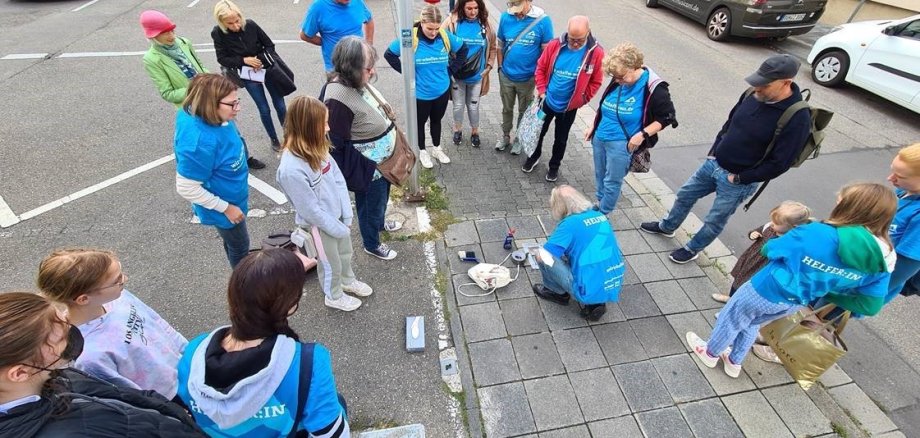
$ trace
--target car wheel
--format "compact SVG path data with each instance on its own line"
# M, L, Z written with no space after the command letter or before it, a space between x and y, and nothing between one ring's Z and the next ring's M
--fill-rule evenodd
M717 41L726 41L730 35L731 23L731 14L729 9L723 7L713 11L708 20L706 25L708 37L712 40Z
M645 3L648 8L656 8L658 5L658 0L646 0Z
M837 50L833 50L820 54L813 63L811 75L814 81L823 86L832 87L842 84L846 76L849 66L849 60L848 56L845 52Z

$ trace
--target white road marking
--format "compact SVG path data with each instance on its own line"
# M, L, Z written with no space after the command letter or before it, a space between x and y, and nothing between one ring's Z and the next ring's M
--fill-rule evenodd
M133 169L116 176L61 198L19 215L19 220L23 221L47 212L88 195L94 193L112 185L174 160L174 154L169 155Z
M75 58L98 57L109 57L132 56L139 56L144 55L147 51L140 51L136 52L73 52L63 53L57 56L59 58Z
M293 4L299 4L299 1L301 0L293 0Z
M14 60L35 59L40 59L44 58L49 54L45 53L26 53L22 54L10 54L2 57L0 60Z
M189 8L190 8L194 7L197 3L198 4L200 0L194 0L186 6Z
M255 189L268 197L273 201L280 205L287 203L289 201L283 193L250 173L248 181L249 185Z
M20 220L11 209L5 201L1 195L0 198L0 228L5 228L13 225L21 221Z
M87 58L110 57L143 56L147 51L125 51L121 52L111 51L102 51L98 52L67 52L59 54L54 58ZM39 59L48 57L49 53L23 53L19 54L8 54L0 58L0 60L10 60ZM195 44L193 45L200 48L196 52L214 52L213 44L209 43ZM300 44L304 42L299 40L275 40L274 44Z
M77 12L98 2L100 0L92 0L72 10L72 12Z

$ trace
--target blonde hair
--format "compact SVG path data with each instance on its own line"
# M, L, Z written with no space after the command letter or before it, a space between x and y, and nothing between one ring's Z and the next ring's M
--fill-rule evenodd
M551 213L554 219L559 220L567 216L584 212L592 207L592 203L582 194L578 190L571 186L563 184L553 189L550 196L550 207Z
M235 15L239 16L241 23L241 28L245 29L246 20L240 9L236 4L229 0L220 0L214 5L213 14L218 26L222 31L224 33L228 33L228 29L222 21Z
M789 230L793 227L811 222L811 212L809 208L800 202L787 200L774 207L770 212L770 219L773 224L787 227Z
M118 260L114 253L110 251L85 248L57 249L40 262L37 283L38 288L51 300L64 303L70 302L101 284L109 270L112 263Z
M624 42L615 47L614 49L606 54L603 60L602 64L604 72L610 75L615 75L627 69L633 70L641 68L644 64L644 56L640 50L631 42Z
M439 24L443 21L441 13L437 6L433 5L426 5L421 11L419 19L420 23L434 23Z
M864 182L866 183L852 183L845 186L838 193L839 201L832 211L826 223L837 226L856 225L861 225L867 228L871 233L887 242L891 246L889 235L889 228L897 209L897 199L893 191L882 184Z
M899 150L897 156L899 159L909 167L913 176L920 175L920 143L915 143Z
M284 148L288 150L293 154L307 162L312 169L316 171L320 170L322 161L330 156L331 145L326 134L326 118L327 110L324 104L317 99L309 96L296 96L288 105L284 125Z
M214 125L220 125L224 122L219 114L220 101L237 89L236 85L223 75L208 73L201 73L192 78L187 87L187 93L182 105L185 111L194 116L199 117L209 124Z

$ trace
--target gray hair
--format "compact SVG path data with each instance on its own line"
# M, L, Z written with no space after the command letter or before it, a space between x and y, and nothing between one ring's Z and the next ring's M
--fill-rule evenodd
M550 197L550 208L553 219L560 220L570 215L584 212L592 208L592 203L586 197L573 187L568 185L560 185L552 190Z
M366 69L376 64L378 58L376 50L362 38L355 36L349 36L340 40L336 45L332 54L332 58L333 70L330 75L330 78L338 78L339 82L346 86L354 88L361 88L366 85L363 74Z

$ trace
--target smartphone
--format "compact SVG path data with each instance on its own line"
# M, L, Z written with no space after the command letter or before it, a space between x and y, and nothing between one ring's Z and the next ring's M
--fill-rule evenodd
M475 252L473 251L458 251L458 256L462 261L471 262L478 262L478 259Z

